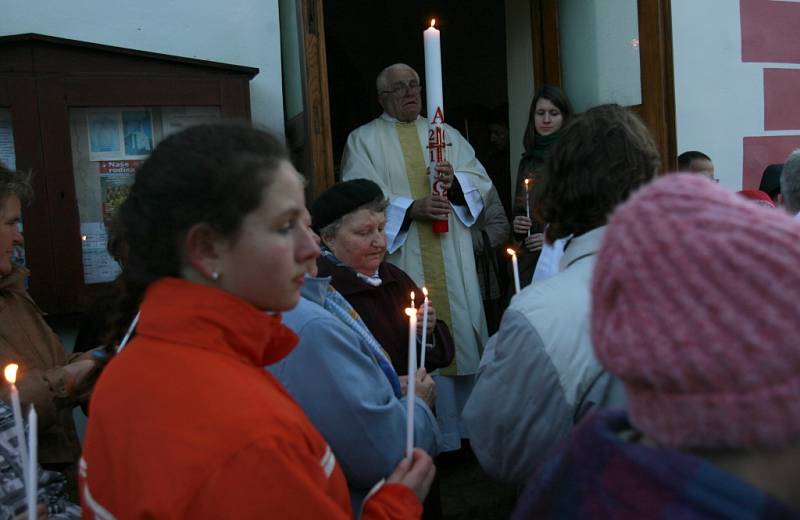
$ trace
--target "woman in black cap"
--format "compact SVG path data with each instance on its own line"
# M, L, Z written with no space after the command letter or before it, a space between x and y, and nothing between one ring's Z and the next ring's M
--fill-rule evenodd
M408 322L404 311L410 304L410 293L414 291L420 325L424 295L408 275L396 266L384 261L387 243L384 231L386 220L384 211L388 203L378 185L366 179L357 179L336 184L319 196L312 206L312 226L322 239L323 251L318 260L319 276L331 276L333 285L350 303L389 356L395 369L400 376L408 376ZM454 345L449 329L443 321L435 320L434 302L430 302L426 344L425 368L427 372L450 365L454 352ZM421 359L420 344L418 340L417 359Z

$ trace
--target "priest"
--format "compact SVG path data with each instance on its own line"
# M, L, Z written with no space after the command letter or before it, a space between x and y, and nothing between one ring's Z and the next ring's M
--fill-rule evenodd
M446 196L433 194L428 169L428 121L420 116L422 104L420 79L416 71L406 64L398 63L385 68L376 79L378 101L384 111L381 116L350 133L342 159L343 180L365 178L376 182L391 202L386 212L387 260L408 273L417 285L427 287L433 301L437 302L437 316L446 322L454 336L456 351L453 363L440 371L437 381L438 395L436 405L445 451L459 449L461 438L468 437L460 425L460 412L473 385L483 347L487 339L487 329L474 260L470 229L483 209L484 200L492 185L484 168L476 158L473 148L454 128L444 124L447 160L436 164L435 171L447 191ZM432 222L448 221L448 232L439 234L433 232Z

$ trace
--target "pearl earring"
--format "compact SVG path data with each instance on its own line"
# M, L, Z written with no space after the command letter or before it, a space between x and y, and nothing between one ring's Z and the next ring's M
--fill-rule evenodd
M219 280L220 276L220 274L218 271L214 270L211 274L211 279L215 281Z

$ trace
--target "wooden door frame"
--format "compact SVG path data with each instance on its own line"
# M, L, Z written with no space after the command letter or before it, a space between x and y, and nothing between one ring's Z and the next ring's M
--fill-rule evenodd
M302 48L301 58L304 62L301 68L303 75L303 104L304 130L305 134L303 160L303 173L309 181L307 192L308 203L335 183L335 174L332 147L331 118L324 24L323 0L302 0L297 3L299 20L300 36Z
M650 129L660 151L663 171L675 171L677 167L677 148L674 91L671 16L671 0L638 0L638 13L641 73L642 104L634 108ZM534 84L537 88L545 83L562 86L562 78L558 6L557 0L531 0L531 14Z

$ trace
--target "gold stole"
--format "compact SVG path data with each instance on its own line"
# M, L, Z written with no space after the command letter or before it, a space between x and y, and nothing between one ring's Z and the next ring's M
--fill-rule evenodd
M444 264L441 236L433 233L431 222L414 222L419 237L422 263L425 285L429 293L429 298L436 310L437 319L444 321L454 335L453 331ZM431 186L424 152L421 146L415 122L406 123L398 122L396 127L403 155L412 198L416 200L431 195ZM450 366L441 371L446 374L453 374L457 373L455 356Z

